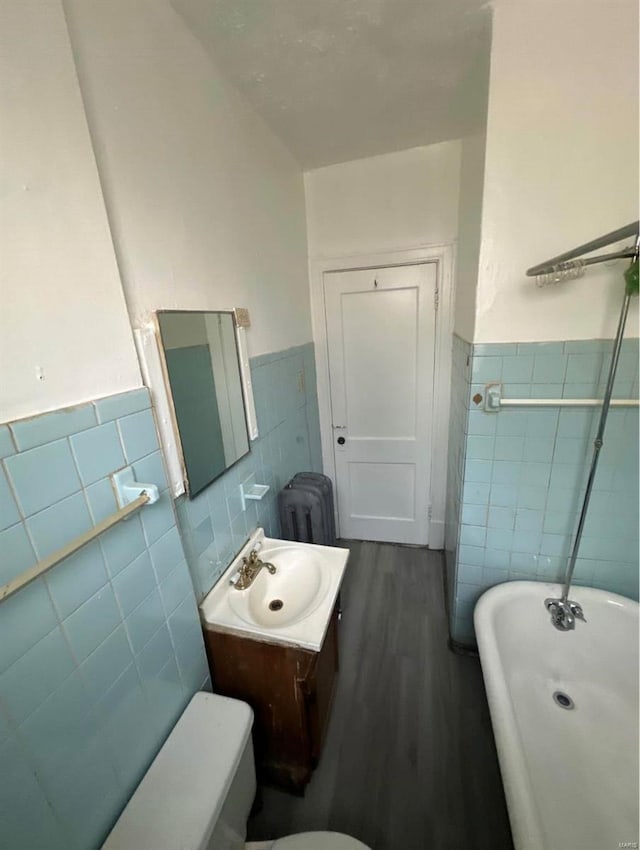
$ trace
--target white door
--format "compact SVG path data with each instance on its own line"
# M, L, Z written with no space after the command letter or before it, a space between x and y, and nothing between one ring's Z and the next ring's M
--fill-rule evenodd
M436 263L418 265L326 273L324 280L337 501L340 535L345 538L427 545L428 539L435 332Z

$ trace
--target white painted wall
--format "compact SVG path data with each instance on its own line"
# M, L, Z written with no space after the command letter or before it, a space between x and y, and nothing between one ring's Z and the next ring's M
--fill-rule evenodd
M0 0L0 54L2 58L0 93L1 154L0 159L0 370L0 421L19 418L139 386L141 380L71 53L63 12L59 0Z
M309 254L312 259L328 258L396 250L455 242L458 229L458 203L461 145L460 141L451 141L325 167L305 173L305 185Z
M475 326L476 298L480 250L485 159L486 132L484 131L462 139L461 150L460 187L458 217L458 244L456 268L456 287L454 321L454 331L465 340L473 341Z
M453 245L457 240L461 142L453 141L325 167L305 173L305 189L310 260L318 390L324 467L329 475L335 477L334 469L331 401L329 381L323 282L323 273L329 270L354 268L375 261L378 253L381 264L399 265L412 262L439 261L442 269L440 311L437 326L432 474L430 498L432 509L429 544L438 549L444 540L444 507L446 483L446 456L452 315L453 248L443 247Z
M311 340L303 180L300 167L242 97L224 80L205 51L167 0L65 0L74 51L133 326L145 325L151 311L160 308L225 309L240 305L250 309L252 326L247 335L250 356L304 343Z
M638 218L638 8L636 0L535 0L495 0L479 286L477 296L476 341L554 340L613 336L622 292L622 265L589 271L584 279L540 291L524 273L531 266ZM638 326L636 308L629 329L637 336Z

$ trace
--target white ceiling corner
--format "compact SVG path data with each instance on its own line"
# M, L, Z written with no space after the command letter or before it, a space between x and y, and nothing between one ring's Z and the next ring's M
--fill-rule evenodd
M477 130L485 119L490 41L490 17L484 0L264 0L173 0L173 5L218 66L270 126L305 169L457 138Z

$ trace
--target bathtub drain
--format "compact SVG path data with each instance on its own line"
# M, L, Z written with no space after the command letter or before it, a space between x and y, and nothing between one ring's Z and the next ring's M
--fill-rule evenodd
M282 600L278 599L273 599L269 604L269 609L272 611L278 611L282 609L284 604Z
M569 710L573 709L575 705L572 699L566 693L559 691L553 692L553 699L557 705L564 709Z

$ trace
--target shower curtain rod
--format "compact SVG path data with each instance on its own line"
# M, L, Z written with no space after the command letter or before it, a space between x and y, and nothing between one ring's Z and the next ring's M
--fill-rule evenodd
M636 221L581 245L573 249L530 268L526 272L527 276L537 276L551 273L557 270L558 266L578 258L587 253L617 242L630 236L638 238L640 222ZM636 249L634 245L619 251L582 260L582 265L590 265L602 262L626 257L630 258L635 256Z

